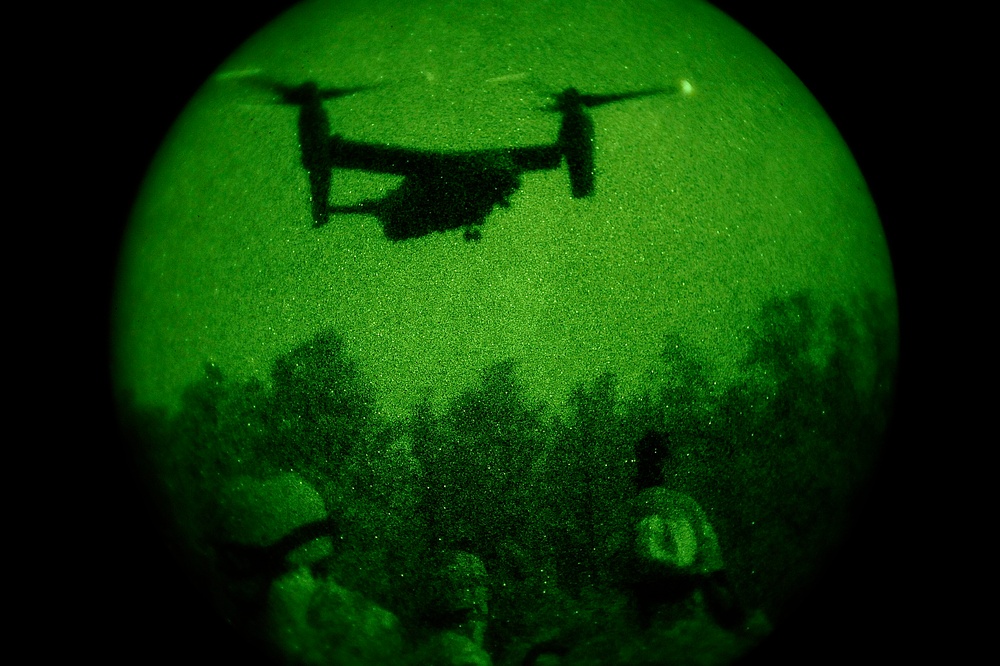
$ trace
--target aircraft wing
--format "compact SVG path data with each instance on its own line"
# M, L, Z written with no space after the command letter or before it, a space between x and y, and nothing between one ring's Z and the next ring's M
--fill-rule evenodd
M562 156L559 145L547 145L511 148L505 151L515 165L521 171L525 171L555 169L559 167Z
M329 149L330 165L336 168L356 169L380 173L406 176L425 171L438 165L441 160L431 152L372 143L360 142L333 135L329 141Z
M356 169L403 176L415 176L435 172L459 171L478 163L489 163L494 159L510 161L518 172L558 168L562 156L558 146L552 145L450 152L422 150L355 141L335 135L330 138L329 147L330 165L336 168Z

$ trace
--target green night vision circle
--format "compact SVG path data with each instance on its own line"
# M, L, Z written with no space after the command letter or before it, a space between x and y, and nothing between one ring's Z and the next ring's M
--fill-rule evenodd
M896 296L882 228L861 174L834 126L798 79L763 45L719 11L695 0L599 2L330 2L300 4L249 40L206 82L166 138L137 201L122 255L116 304L115 375L126 420L139 439L150 488L171 519L173 540L219 599L220 613L289 664L727 664L767 637L844 530L851 498L868 473L883 437L897 354Z

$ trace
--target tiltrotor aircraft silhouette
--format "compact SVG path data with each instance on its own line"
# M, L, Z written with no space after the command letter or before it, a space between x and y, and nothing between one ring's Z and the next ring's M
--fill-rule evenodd
M673 91L666 88L611 94L582 94L572 87L554 95L555 103L548 109L562 114L558 137L552 144L459 151L432 151L356 141L331 132L329 119L323 105L324 101L361 92L367 88L321 88L313 81L294 86L268 82L268 87L279 95L281 103L299 107L298 130L302 164L309 176L314 227L327 225L331 215L350 214L374 215L381 223L386 238L392 241L411 239L433 232L465 228L465 240L480 240L479 228L496 205L507 207L525 172L558 169L565 158L573 198L589 197L595 190L594 125L586 110L597 106ZM401 176L403 181L383 198L346 205L330 204L332 169L350 169Z

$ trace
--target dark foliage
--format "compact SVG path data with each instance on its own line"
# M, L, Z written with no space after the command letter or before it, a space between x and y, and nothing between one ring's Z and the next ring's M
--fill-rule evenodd
M615 376L602 375L576 388L563 415L528 401L513 361L496 365L442 410L418 403L407 420L391 424L376 419L371 392L335 334L324 334L276 360L269 388L257 381L231 382L213 365L185 392L181 411L170 417L161 412L136 412L134 420L146 440L156 443L153 463L183 540L213 569L221 551L214 550L218 494L225 481L240 475L264 479L293 470L320 492L338 534L337 550L324 565L326 571L395 612L409 627L436 616L438 570L447 550L474 551L490 574L489 648L495 657L551 636L574 609L602 607L602 594L623 595L632 543L629 508L632 498L643 488L661 484L691 495L707 512L718 533L738 603L772 612L804 583L849 516L850 499L874 457L887 413L895 358L895 323L875 299L823 311L807 294L768 302L748 335L742 373L723 389L714 389L710 365L677 338L666 339L659 376L642 399L617 399Z
M839 305L822 314L806 295L768 302L750 335L744 377L716 398L709 438L724 445L706 448L703 459L723 482L706 489L701 501L727 508L717 515L729 564L737 575L745 595L775 612L777 603L802 587L828 548L838 539L851 508L850 500L873 463L888 413L895 356L895 325L872 299L855 304L852 313Z
M353 453L361 452L372 445L374 421L370 390L362 383L355 363L344 354L342 341L334 333L325 333L277 360L272 371L273 389L266 412L268 437L257 453L279 469L297 471L316 483L339 479L339 472L344 461Z

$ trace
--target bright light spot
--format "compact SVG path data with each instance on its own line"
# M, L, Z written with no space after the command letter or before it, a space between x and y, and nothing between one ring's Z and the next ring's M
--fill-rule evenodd
M688 96L693 94L694 90L693 86L690 81L683 79L679 81L680 91L682 95Z

